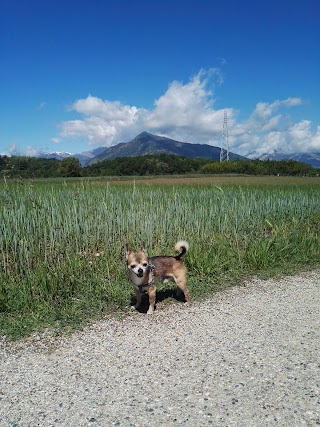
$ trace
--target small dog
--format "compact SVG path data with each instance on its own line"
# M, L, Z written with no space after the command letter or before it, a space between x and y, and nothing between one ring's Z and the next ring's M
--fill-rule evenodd
M186 286L186 268L183 263L182 259L188 250L189 246L186 241L178 241L174 248L177 253L181 248L181 254L174 256L160 256L148 257L143 242L139 251L135 253L127 242L126 247L126 265L128 276L134 286L137 302L134 308L136 309L140 307L142 296L142 292L147 290L149 297L149 308L147 314L151 314L154 312L156 296L156 285L159 280L174 280L177 286L177 291L182 291L188 304L190 303L190 296Z

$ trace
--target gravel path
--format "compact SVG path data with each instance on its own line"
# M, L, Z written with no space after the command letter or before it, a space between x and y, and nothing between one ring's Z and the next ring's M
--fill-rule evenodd
M254 280L242 287L232 289L216 294L209 301L195 303L189 308L179 303L167 304L160 303L154 317L135 313L122 320L109 319L95 324L68 337L51 338L39 336L13 343L0 342L0 426L61 426L65 427L152 426L237 426L250 427L279 426L294 427L320 425L320 311L320 270L278 280Z

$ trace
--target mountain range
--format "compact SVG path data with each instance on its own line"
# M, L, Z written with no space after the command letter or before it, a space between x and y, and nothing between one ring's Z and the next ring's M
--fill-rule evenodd
M247 155L248 159L273 160L280 161L285 159L292 160L305 163L310 165L316 168L320 168L320 152L304 153L284 153L279 150L274 150L273 152L269 153L257 154L255 151Z
M54 158L58 160L62 160L62 159L70 157L74 157L78 159L79 160L81 165L84 166L89 161L98 155L105 151L106 147L99 147L95 149L94 150L82 152L77 154L73 154L68 152L38 152L36 156L36 157L45 158Z
M142 132L129 142L123 142L108 148L104 147L100 147L90 151L82 152L78 154L73 154L65 152L44 153L44 152L39 153L37 157L62 159L68 157L74 157L78 158L82 166L94 164L101 161L114 159L118 157L128 157L150 155L155 155L163 153L185 156L191 158L206 158L212 160L220 160L220 147L213 146L205 144L196 144L177 141L169 138L155 135L146 132ZM320 168L320 152L308 153L285 153L275 150L273 152L260 154L253 152L244 157L229 151L229 156L230 160L248 160L253 159L268 160L277 160L290 159L309 164L316 168Z
M100 147L90 151L82 152L78 154L74 154L66 152L55 152L51 153L39 152L37 157L46 158L54 158L60 160L69 157L76 157L80 162L82 166L94 164L101 161L114 159L118 157L129 157L149 155L156 155L162 153L177 155L193 158L207 158L211 160L220 160L220 148L205 144L197 144L181 142L165 137L154 135L147 132L143 132L130 141L117 144L108 148L104 147ZM247 160L247 158L229 151L229 156L230 160Z

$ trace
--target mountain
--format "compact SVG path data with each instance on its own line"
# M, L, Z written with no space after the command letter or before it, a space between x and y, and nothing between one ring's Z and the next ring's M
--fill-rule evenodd
M247 155L248 159L270 160L274 160L278 161L286 159L305 163L310 165L315 168L320 168L320 152L306 153L284 153L275 149L272 153L264 153L260 154L253 152Z
M220 160L220 148L204 144L196 144L181 142L165 137L153 135L147 132L142 132L132 140L126 143L120 143L114 146L109 147L88 162L86 165L92 165L101 161L114 159L118 157L129 157L149 155L156 155L162 153L178 155L193 158L201 157L202 158L207 158L211 160ZM248 159L234 153L229 152L230 160L246 160Z
M45 158L54 158L58 160L61 160L68 157L73 157L77 158L82 166L95 157L105 151L106 147L100 147L90 151L86 151L78 154L74 154L67 152L51 152L53 153L41 152L37 153L36 157Z
M35 157L43 158L50 159L48 158L53 158L59 160L61 160L67 157L69 157L74 156L70 153L66 152L55 152L51 153L47 152L40 152L42 151L35 153Z
M75 154L74 156L78 158L80 158L76 156L82 156L82 157L87 159L91 159L95 157L105 151L106 147L99 147L90 151L85 151L79 154Z

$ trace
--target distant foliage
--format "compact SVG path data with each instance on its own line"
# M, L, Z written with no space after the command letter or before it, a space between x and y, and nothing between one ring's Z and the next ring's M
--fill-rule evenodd
M58 170L60 162L59 160L53 158L51 159L37 158L33 157L17 156L7 157L9 156L0 156L0 171L2 175L7 177L34 178L38 178L42 177L47 178L52 177L56 177L60 176Z
M245 161L219 162L215 161L207 163L201 167L201 172L207 174L226 174L224 173L255 175L289 175L293 176L302 175L312 175L317 172L309 165L304 163L291 160L274 161L272 160L252 160L250 161Z
M11 157L5 156L0 156L0 172L4 177L34 178L94 176L141 176L191 174L195 173L210 174L235 174L258 175L273 175L310 176L318 174L320 171L307 164L291 160L273 161L275 160L242 160L226 162L212 161L202 158L191 158L163 153L159 155L150 155L135 157L120 157L113 160L102 161L90 166L81 167L79 160L73 157L69 157L62 160L15 156Z
M195 173L200 172L201 167L205 165L208 160L197 158L197 159L174 155L162 154L158 155L150 155L135 157L120 157L113 160L108 160L100 162L88 167L84 167L83 171L84 175L93 176L135 176L158 175Z
M304 163L291 160L274 161L270 160L265 161L257 160L243 160L226 162L212 161L201 158L188 158L174 155L162 154L157 156L123 157L112 160L103 161L87 167L83 167L83 174L89 176L116 176L120 175L133 176L180 174L200 173L207 174L237 174L260 175L313 175L316 171L311 166Z

